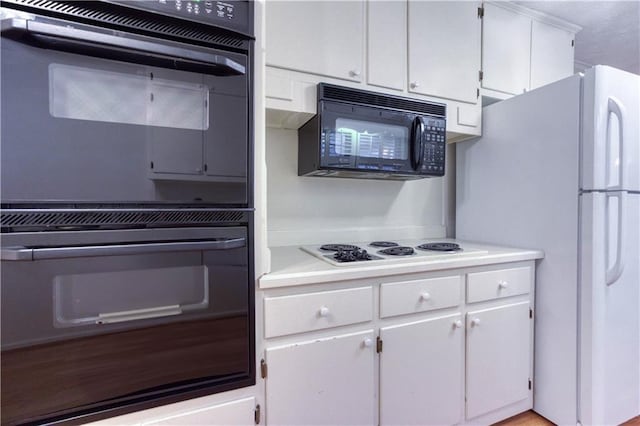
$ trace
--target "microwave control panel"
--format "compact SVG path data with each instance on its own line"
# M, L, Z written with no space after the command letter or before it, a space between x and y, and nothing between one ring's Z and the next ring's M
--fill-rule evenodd
M422 137L423 149L423 154L422 171L428 174L441 176L444 175L445 167L446 130L446 123L445 119L440 118L424 117L424 123L425 125Z

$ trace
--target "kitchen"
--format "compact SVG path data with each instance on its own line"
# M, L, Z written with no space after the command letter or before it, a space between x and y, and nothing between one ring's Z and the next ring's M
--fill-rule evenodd
M456 235L456 198L461 192L455 178L457 150L474 142L465 140L482 134L481 105L573 74L573 37L578 27L516 5L487 3L479 13L480 4L353 2L316 4L311 13L299 3L256 3L255 35L255 199L255 274L257 278L255 306L255 385L102 421L107 424L254 424L254 415L267 424L304 424L492 423L533 407L558 423L566 423L532 404L540 402L543 381L534 380L532 349L534 285L535 264L547 247L505 242L499 245L528 248L519 250L465 244L461 253L437 255L430 261L396 260L372 266L335 266L298 248L330 243L368 243L375 240L406 242L415 247L427 241L440 242ZM446 105L447 142L446 162L445 178L405 181L298 177L298 129L317 112L317 84L321 82ZM491 364L469 353L471 323L475 318L488 327L492 316L478 317L504 305L512 306L515 317L526 317L526 321L515 321L512 336L525 351L512 347L496 333L500 346L523 359L512 375L482 377L482 370L470 370L470 363L478 361L480 368ZM506 17L508 24L526 29L507 39L501 34L493 40L525 42L527 50L526 66L496 79L484 44L493 27ZM530 38L551 28L567 44L556 52L563 68L554 75L548 66L534 68L533 57L549 51ZM501 297L464 294L467 282L486 279L501 270L513 272ZM430 352L430 342L443 340L430 326L439 322L458 333L445 349L453 357ZM409 356L408 337L400 338L404 325L415 325L418 334L435 333L433 340L416 342L416 357ZM385 301L416 290L423 299L423 307L386 305ZM420 378L441 372L438 386L404 382L403 363ZM417 394L413 410L433 409L433 417L405 418L410 393ZM339 357L353 341L367 355L357 363ZM487 381L499 381L508 392L498 392L500 386L495 382L494 400L483 400ZM384 28L387 21L400 31L372 31L376 24ZM463 402L465 393L479 397L467 408ZM198 197L197 185L182 186ZM428 298L420 282L433 287ZM421 62L425 57L437 59L436 65ZM184 78L179 88L194 89ZM441 290L448 301L438 306ZM317 19L293 19L308 13ZM307 307L312 314L306 323L303 316ZM429 398L421 399L417 392L429 392ZM332 32L326 32L326 22L332 22ZM514 392L510 379L520 384ZM425 359L442 361L431 366ZM178 190L169 184L166 191ZM483 243L498 242L477 238Z

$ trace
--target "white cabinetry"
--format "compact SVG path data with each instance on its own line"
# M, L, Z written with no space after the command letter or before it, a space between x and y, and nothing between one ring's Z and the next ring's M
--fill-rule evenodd
M255 396L238 397L244 390L235 390L228 392L189 400L111 418L88 424L87 426L118 426L122 425L149 426L194 426L199 425L222 426L254 426L257 407Z
M529 87L530 49L531 21L530 17L494 4L484 4L484 16L482 26L482 70L483 74L482 87L510 94L524 93Z
M409 1L408 20L409 92L475 104L478 100L477 91L479 86L478 75L480 68L480 51L481 23L477 12L480 2Z
M262 297L265 321L264 375L266 390L266 417L268 425L305 424L378 424L383 425L416 424L490 424L532 408L533 402L530 381L533 363L533 323L530 311L533 302L534 262L529 261L502 265L498 264L471 268L413 274L400 280L394 276L310 286L311 290L290 294L285 288L265 290Z
M478 2L379 1L375 0L341 1L266 1L265 25L266 79L265 85L267 126L297 129L317 112L317 83L324 82L447 104L447 138L450 143L480 134L481 108L478 99L480 59L480 20L477 13ZM406 79L409 74L412 84Z
M266 65L273 66L354 81L362 81L364 46L365 4L363 0L357 1L279 1L266 1L265 7L266 23Z
M482 40L482 82L483 94L494 98L503 99L511 95L519 94L569 76L573 74L574 48L574 38L580 27L562 20L507 2L490 2L483 5Z
M407 43L407 3L403 1L368 1L367 6L367 83L370 85L402 91L406 88L406 77L407 51L404 47Z
M542 23L537 21L532 21L531 50L531 76L530 87L533 89L564 78L573 74L574 64L574 33L563 29Z
M462 373L464 369L463 356L464 329L460 313L416 322L380 328L380 336L385 346L380 356L380 425L414 425L435 424L442 425L459 423L461 419L463 400L463 388Z
M528 398L530 394L529 386L531 359L532 355L530 341L531 321L529 315L530 301L467 312L467 369L466 386L467 403L466 412L467 418L473 418L491 411Z
M363 332L294 343L279 347L267 348L266 353L266 360L268 367L268 379L266 383L266 413L267 425L303 425L307 424L348 425L374 425L375 399L374 372L375 338L372 329Z

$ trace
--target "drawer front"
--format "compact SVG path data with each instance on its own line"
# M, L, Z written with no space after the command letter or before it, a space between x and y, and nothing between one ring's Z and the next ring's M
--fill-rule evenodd
M268 297L264 299L265 319L265 338L330 328L339 326L371 321L373 317L373 291L371 286L349 289L279 297Z
M382 318L414 313L456 306L460 304L461 300L462 275L451 276L405 282L381 284L380 305L380 317Z
M529 293L530 289L532 271L530 267L521 267L519 268L505 269L483 272L469 273L467 281L467 301L469 303L501 298Z

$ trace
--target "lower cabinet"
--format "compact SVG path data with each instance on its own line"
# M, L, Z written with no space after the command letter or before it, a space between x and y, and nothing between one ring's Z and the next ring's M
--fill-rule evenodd
M525 399L530 396L530 369L532 353L530 342L531 333L530 304L528 301L487 309L467 312L466 387L467 403L466 412L467 418L472 418Z
M401 281L388 276L375 285L354 281L351 288L343 282L292 295L285 291L265 292L263 299L265 311L265 350L263 374L266 394L266 424L271 425L416 425L491 424L532 408L533 322L531 309L534 298L534 262L519 262L508 264L453 270L448 273L405 275Z
M380 358L380 425L422 425L433 424L442 425L455 424L461 422L463 397L463 353L464 329L460 313L426 320L381 328L379 333L384 345Z
M375 337L372 329L363 332L313 340L267 349L265 359L268 366L268 378L266 382L266 422L271 425L309 425L313 424L336 425L374 425L375 401L374 371Z

